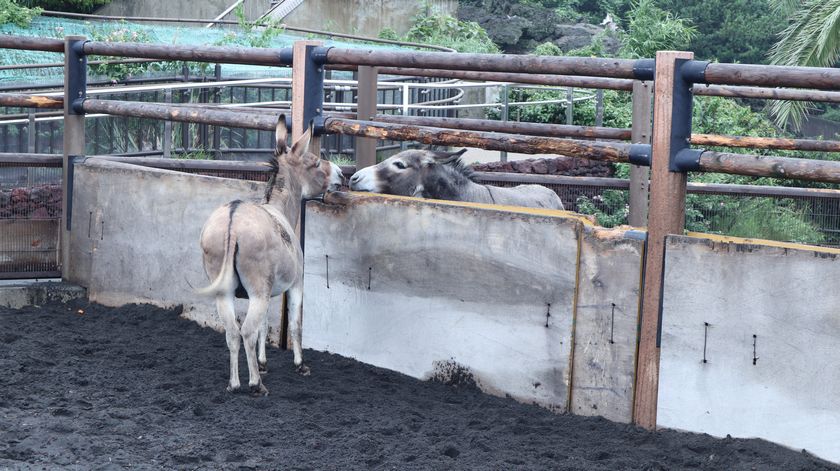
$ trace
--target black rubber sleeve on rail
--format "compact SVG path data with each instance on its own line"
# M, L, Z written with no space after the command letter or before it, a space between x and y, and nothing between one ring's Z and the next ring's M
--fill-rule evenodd
M633 74L635 79L643 81L647 81L654 80L655 70L655 59L639 59L635 61L633 68Z

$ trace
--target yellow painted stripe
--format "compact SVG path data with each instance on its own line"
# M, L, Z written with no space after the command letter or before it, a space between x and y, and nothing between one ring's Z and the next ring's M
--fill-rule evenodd
M836 254L840 254L840 248L830 248L804 244L757 239L711 234L695 232L687 232L686 235L690 237L710 240L714 242L763 246L781 248Z

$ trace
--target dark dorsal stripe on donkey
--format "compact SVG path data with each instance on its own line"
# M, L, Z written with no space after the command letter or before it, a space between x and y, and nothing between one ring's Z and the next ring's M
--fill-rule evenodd
M351 190L438 199L564 210L561 200L554 191L539 185L520 185L511 188L480 184L475 181L472 169L463 162L461 158L466 149L455 152L439 152L428 150L407 150L399 153L374 166L357 171L351 179Z

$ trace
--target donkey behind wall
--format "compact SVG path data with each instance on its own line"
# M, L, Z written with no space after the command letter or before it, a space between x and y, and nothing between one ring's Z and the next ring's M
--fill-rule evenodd
M359 170L351 177L350 186L352 190L372 192L437 199L555 209L564 210L562 202L554 191L539 185L520 185L510 188L475 183L472 170L460 160L466 148L454 153L438 152L426 150L407 150L399 153L376 165Z
M302 197L311 197L323 193L330 184L341 183L341 174L336 167L307 151L313 130L311 126L289 151L286 145L285 117L281 116L276 128L275 158L272 163L274 173L269 181L261 204L236 200L216 209L204 225L200 238L205 272L213 283L197 292L215 295L218 313L224 325L230 354L230 378L227 390L234 391L240 388L238 369L240 335L244 343L249 373L249 388L254 395L267 395L268 391L262 383L260 373L265 371L266 361L265 344L267 333L267 311L270 298L288 291L289 329L294 355L294 363L302 374L308 374L308 368L303 365L301 339L302 307L303 258L299 240L294 231L293 221L298 217ZM239 326L234 307L234 297L245 297L249 299L247 314ZM284 183L282 190L274 188L278 179Z

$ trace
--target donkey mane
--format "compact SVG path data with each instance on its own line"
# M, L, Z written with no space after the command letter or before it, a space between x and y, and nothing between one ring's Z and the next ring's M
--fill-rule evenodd
M269 204L273 193L274 189L276 185L278 175L280 170L279 155L275 155L269 162L270 174L265 191L263 200L263 204Z
M447 166L462 176L468 179L469 181L476 182L477 178L474 171L470 165L464 163L460 156L454 160L446 165Z

